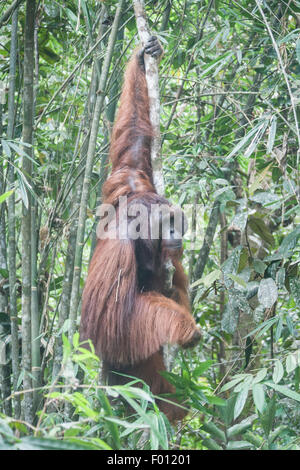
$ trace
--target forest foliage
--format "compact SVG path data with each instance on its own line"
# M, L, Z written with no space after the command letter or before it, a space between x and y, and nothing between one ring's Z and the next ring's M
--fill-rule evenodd
M296 0L159 0L145 2L150 27L165 48L160 68L162 159L167 198L184 208L191 227L185 239L184 267L189 276L193 314L204 335L202 341L193 351L176 351L168 378L186 400L191 412L176 430L159 411L147 386L106 387L98 381L99 359L80 344L78 332L81 294L95 242L96 209L101 199L101 187L109 171L107 160L110 133L118 101L124 68L138 41L132 2L120 0L13 0L0 4L0 363L0 448L19 449L265 449L300 449L300 306L299 251L300 147L299 115L300 85L300 2ZM132 415L124 414L124 403L131 405Z

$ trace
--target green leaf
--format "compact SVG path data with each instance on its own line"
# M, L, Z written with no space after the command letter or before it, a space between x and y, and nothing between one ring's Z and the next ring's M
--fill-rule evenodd
M271 120L271 124L270 126L268 139L267 148L267 153L271 153L272 150L274 145L276 133L277 123L277 119L276 115L274 115Z
M203 446L207 448L207 449L214 450L223 450L221 446L219 446L215 440L208 438L207 439L203 439Z
M273 374L272 378L273 378L274 383L276 384L280 382L284 374L284 369L282 363L278 360L276 360L275 363Z
M300 394L290 389L286 386L280 385L275 384L271 382L265 382L265 386L266 385L272 388L276 391L279 392L284 395L299 402L300 402Z
M281 336L283 325L283 320L282 316L279 316L279 317L276 329L275 336L275 342L278 342Z
M286 359L286 368L287 374L288 374L294 371L299 364L298 363L298 356L294 354L289 354Z
M257 132L253 138L250 144L244 153L244 157L246 158L249 158L256 148L260 141L267 127L269 120L267 119L261 124Z
M260 370L259 371L254 378L252 383L253 385L258 383L262 381L265 377L267 373L267 368L264 368Z
M251 228L256 234L260 236L261 239L265 241L269 244L273 246L275 242L273 236L270 232L267 226L263 220L263 219L253 215L248 216L248 223Z
M234 425L227 430L227 438L230 439L236 435L244 433L245 430L249 429L252 425L253 421L257 418L257 414L253 414L240 422L240 423Z
M249 191L250 195L254 194L254 193L260 186L261 182L265 179L268 172L269 172L270 168L272 165L272 163L270 163L265 169L260 172L254 181L249 188Z
M269 436L270 432L271 432L275 416L276 410L276 398L274 393L272 397L269 401L264 408L263 412L259 415L260 421L266 436Z
M298 225L298 227L290 233L284 237L282 242L278 250L279 253L283 255L283 257L287 257L291 256L291 252L295 247L300 236L300 225Z
M238 450L247 449L251 449L253 446L250 442L246 441L231 441L228 443L227 450Z
M249 431L243 435L243 438L247 440L249 442L254 445L254 447L258 449L262 447L263 443L264 442L262 437L250 431Z
M299 64L300 64L300 39L298 39L296 43L296 57Z
M221 392L225 392L223 391L229 390L229 389L234 387L245 378L248 374L241 374L241 375L235 378L234 378L223 386L220 391Z
M243 137L233 149L230 153L226 158L229 159L231 159L231 157L238 153L241 148L246 145L246 144L250 139L253 135L258 133L261 127L261 124L257 124L256 126Z
M221 275L221 271L219 269L215 269L217 270L214 270L202 278L193 283L191 287L195 287L197 285L201 283L203 283L205 287L208 287L212 285L215 281L219 279Z
M237 419L238 417L241 413L242 412L247 399L249 388L249 384L244 384L240 392L238 393L234 409L234 419Z
M0 195L0 204L4 202L7 198L11 196L15 190L13 189L14 190L10 190Z
M220 429L211 421L206 423L205 422L202 426L202 429L213 437L218 439L224 442L226 441L225 432Z
M240 277L236 275L232 274L227 274L227 276L240 285L245 288L247 287L247 285L245 281Z
M110 417L113 416L113 412L109 401L107 397L104 392L100 389L99 388L97 392L98 398L106 414L106 417ZM107 421L107 426L113 439L114 445L116 449L120 449L121 447L120 437L119 432L118 426L114 423L109 421Z
M278 297L278 290L276 284L272 278L268 278L266 279L262 279L260 282L258 292L258 300L261 305L266 308L271 308L274 304L276 301Z
M263 275L267 267L267 265L262 261L258 259L254 259L253 262L253 267L256 272L262 275Z
M100 448L86 441L79 439L70 439L67 441L52 439L37 438L29 436L30 437L23 437L21 443L17 445L20 450L30 449L35 450L80 450L95 449ZM103 445L102 449L112 450L107 444L102 441Z
M197 377L196 378L203 374L206 370L210 368L215 362L214 360L209 360L201 362L200 363L193 371L193 377Z
M257 383L253 385L252 390L253 398L255 405L258 410L258 411L262 412L265 404L265 398L264 387L262 384L258 383Z

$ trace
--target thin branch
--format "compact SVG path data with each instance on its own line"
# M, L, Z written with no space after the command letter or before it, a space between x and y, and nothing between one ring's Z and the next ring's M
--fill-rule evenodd
M156 189L159 194L164 194L164 184L162 168L161 155L160 122L160 109L159 88L158 65L157 60L148 55L145 54L145 67L148 92L150 109L150 119L154 133L154 137L151 143L151 159L153 171L153 179ZM144 46L149 39L151 35L147 22L143 0L133 0L133 4L139 36L143 46Z
M3 25L3 24L7 22L13 13L24 0L15 0L12 4L6 11L2 16L0 19L0 29Z

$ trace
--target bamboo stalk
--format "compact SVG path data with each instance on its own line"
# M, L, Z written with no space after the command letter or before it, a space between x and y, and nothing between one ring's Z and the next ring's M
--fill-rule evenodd
M21 229L22 241L22 366L24 373L23 384L24 390L31 390L32 386L31 371L31 303L31 279L32 275L31 270L31 197L29 194L27 208L23 201L22 210L22 225ZM33 144L33 138L34 100L33 88L34 58L34 35L35 13L35 0L26 0L26 11L24 41L24 85L23 108L23 126L22 139L24 143ZM26 421L31 424L33 421L33 397L32 392L27 391L24 395L24 416ZM22 169L28 180L31 181L32 171L32 164L29 158L23 157L22 165ZM32 148L26 147L25 151L32 157L33 155Z
M11 331L12 361L13 385L13 391L16 392L18 387L19 369L19 349L18 328L17 307L16 284L16 238L15 215L15 195L14 191L7 201L8 207L8 256L9 278L10 311ZM7 139L13 139L14 135L15 115L15 99L16 77L17 58L18 48L18 39L17 35L18 29L18 8L13 12L12 21L10 58L9 82L8 99L8 112ZM14 159L14 153L12 150L10 158L8 172L8 181L11 190L15 184ZM19 420L21 413L20 402L20 398L17 394L14 399L14 417Z
M119 2L109 38L108 45L101 72L101 76L99 82L99 88L96 100L87 155L82 190L82 194L78 222L74 268L73 280L71 296L69 338L71 342L76 329L76 320L79 301L80 281L81 268L85 229L86 215L89 193L90 182L94 159L96 147L100 116L103 108L107 79L112 56L117 34L123 4L123 0L120 0Z
M11 401L6 399L10 394L10 363L6 361L6 347L1 340L0 346L5 348L0 358L0 387L3 403L3 409L4 413L10 416L12 412ZM5 232L6 223L5 218L4 204L2 204L0 208L0 268L7 271L6 233ZM4 291L0 292L0 312L7 312L8 308L8 301L6 292ZM0 136L3 132L2 115L5 100L5 93L1 85L0 102ZM0 192L1 194L5 192L5 183L2 164L0 165ZM1 284L6 279L0 274ZM0 333L3 333L3 328L0 323ZM0 146L0 156L2 156L2 146Z

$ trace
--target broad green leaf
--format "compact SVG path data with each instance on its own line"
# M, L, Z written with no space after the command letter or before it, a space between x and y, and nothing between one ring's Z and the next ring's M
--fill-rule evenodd
M285 280L286 272L284 267L281 267L277 272L276 276L276 280L277 284L280 288L284 287L285 283Z
M243 438L247 440L249 442L254 445L254 447L258 449L262 447L264 441L263 438L256 433L254 433L250 431L247 431L243 436Z
M20 450L24 449L41 450L82 450L93 449L95 450L100 448L108 450L113 450L103 441L101 441L102 445L100 446L96 446L89 442L82 439L68 439L68 441L55 439L39 438L29 436L23 438L18 446Z
M227 276L240 285L245 288L247 287L247 285L245 281L240 277L236 275L231 274L227 274Z
M260 370L259 371L254 378L252 383L253 385L258 383L262 381L265 377L267 373L267 368L264 368Z
M272 377L275 384L279 383L281 380L284 374L284 369L282 363L278 360L276 360L275 363L273 372L273 376Z
M292 390L286 386L280 385L275 384L271 382L265 382L265 386L266 385L272 388L276 391L279 392L284 395L299 402L300 402L300 394Z
M262 412L264 407L265 402L265 398L264 387L262 384L258 383L257 383L253 385L252 390L253 398L255 405L258 410L258 411Z
M290 233L284 237L282 242L278 250L279 253L283 255L283 257L286 257L291 256L291 252L295 247L297 243L300 236L300 225L297 225L299 226Z
M294 354L289 354L286 359L286 370L288 374L294 371L298 365L299 365L297 356Z
M193 370L193 377L198 377L204 373L210 366L216 362L213 360L208 360L206 361L200 362L198 366Z
M220 392L225 392L223 391L229 390L229 389L234 387L246 377L246 374L244 374L240 376L233 379L227 383L221 388Z
M7 198L11 196L12 193L13 195L14 190L15 189L11 190L10 190L0 195L0 204L4 202Z
M203 439L203 444L207 449L214 450L223 450L221 446L219 446L215 440L208 438L207 439Z
M267 267L267 265L262 261L258 259L254 259L253 262L253 267L256 272L262 275L263 275Z
M238 450L247 449L251 449L253 446L250 442L246 441L230 441L227 446L227 450Z
M262 218L252 215L248 217L248 223L251 228L255 233L259 235L261 239L265 241L269 244L273 246L274 244L274 238L269 229Z
M295 277L296 278L291 278L289 279L289 283L291 291L291 293L295 301L296 305L300 305L300 279L298 279Z
M246 293L240 291L240 290L233 288L229 289L229 295L227 304L226 304L221 323L222 330L230 334L233 334L237 326L238 319L241 312L250 315L252 312L246 297Z
M227 430L227 438L230 439L234 436L238 434L242 434L243 432L251 427L253 422L257 417L256 413L252 415L243 420L239 423L232 426Z
M239 393L238 393L234 409L234 419L237 419L238 417L241 413L242 412L247 399L249 389L249 385L248 384L244 384L244 385Z
M261 424L266 435L269 436L270 433L272 429L273 423L275 418L276 408L276 396L274 393L271 398L266 404L262 413L259 415Z
M274 304L276 301L278 297L278 290L276 284L272 278L268 278L266 279L262 279L260 282L258 292L258 300L262 306L263 305L266 308L271 308Z
M205 287L208 287L212 285L215 281L219 279L221 275L221 271L217 269L215 270L214 270L210 273L204 277L201 280Z
M218 439L224 442L226 441L225 433L219 428L211 421L206 423L205 423L202 425L202 429L213 437Z
M263 206L267 207L271 207L272 209L279 208L281 204L281 201L282 197L278 195L271 192L262 191L258 191L249 198L250 200L255 202Z

